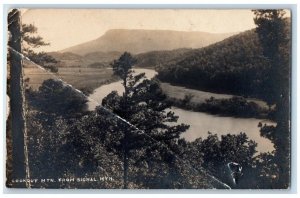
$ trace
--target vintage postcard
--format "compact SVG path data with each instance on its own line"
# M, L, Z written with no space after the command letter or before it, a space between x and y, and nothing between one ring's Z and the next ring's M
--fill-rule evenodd
M7 92L10 110L7 120L6 146L7 150L6 173L6 186L10 188L68 188L121 189L289 189L291 184L291 132L290 128L291 86L291 11L285 9L103 9L11 9L7 17Z

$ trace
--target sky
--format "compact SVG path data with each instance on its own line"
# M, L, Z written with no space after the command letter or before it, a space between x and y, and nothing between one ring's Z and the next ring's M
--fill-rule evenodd
M254 15L249 9L223 10L197 9L120 9L28 9L22 11L22 23L29 24L34 24L38 29L38 34L43 37L46 42L50 42L50 46L40 48L40 51L58 51L85 42L93 40L101 36L109 29L155 29L185 31L198 31L216 33L241 32L255 27L253 20Z

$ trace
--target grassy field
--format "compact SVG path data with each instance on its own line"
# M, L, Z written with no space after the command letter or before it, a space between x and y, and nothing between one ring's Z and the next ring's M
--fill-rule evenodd
M233 97L235 95L224 94L220 94L202 91L193 89L189 89L184 87L176 86L174 86L168 83L161 83L161 86L164 92L169 98L173 98L178 100L182 100L187 95L191 95L193 96L191 100L191 102L197 104L204 103L206 99L213 97L216 99L229 99ZM254 102L257 104L261 107L266 108L268 107L266 103L263 101L256 99L252 99L250 98L246 100L250 102Z
M113 72L111 69L105 68L91 68L69 67L65 67L59 68L58 73L54 76L44 71L37 67L24 67L25 78L23 79L29 78L29 84L33 89L37 89L41 85L43 81L50 78L54 79L57 77L77 88L87 93L91 93L94 89L100 86L117 80L117 77L112 76Z

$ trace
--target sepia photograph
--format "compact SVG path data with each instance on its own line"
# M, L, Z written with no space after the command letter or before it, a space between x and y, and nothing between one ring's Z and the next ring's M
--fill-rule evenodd
M289 189L291 185L291 35L292 11L287 9L98 9L21 8L9 10L7 18L7 95L9 99L9 111L6 124L6 187L13 188L90 189Z

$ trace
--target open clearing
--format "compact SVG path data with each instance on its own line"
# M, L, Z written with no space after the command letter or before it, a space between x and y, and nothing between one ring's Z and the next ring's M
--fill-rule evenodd
M59 78L77 88L82 90L82 89L91 91L104 84L106 84L117 80L118 77L112 76L113 72L110 68L93 68L71 67L60 67L58 73L54 75ZM29 84L33 89L37 89L41 85L43 81L51 78L55 80L55 77L49 73L39 68L35 67L25 67L24 70L25 75L24 79L29 78Z

